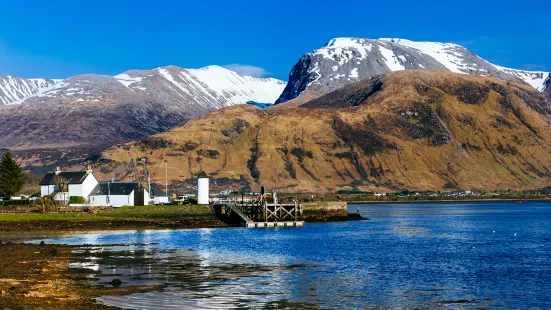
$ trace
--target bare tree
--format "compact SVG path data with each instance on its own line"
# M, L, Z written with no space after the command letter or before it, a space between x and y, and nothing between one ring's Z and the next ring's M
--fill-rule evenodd
M69 181L65 178L59 175L56 175L53 180L56 187L56 190L54 195L52 198L53 201L55 201L55 195L58 193L68 193L69 189ZM64 204L67 204L67 198L68 200L67 194L63 194L63 200Z

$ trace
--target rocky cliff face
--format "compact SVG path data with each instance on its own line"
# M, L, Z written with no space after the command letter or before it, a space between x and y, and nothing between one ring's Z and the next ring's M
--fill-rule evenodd
M71 148L80 147L99 149L113 144L146 137L152 134L165 131L193 117L204 114L215 109L249 101L268 102L275 100L285 86L285 82L273 79L262 79L244 76L223 68L214 66L197 69L186 69L171 66L150 70L133 70L116 76L94 75L80 75L59 82L52 86L42 89L28 97L21 104L13 104L0 108L0 147L17 150Z
M539 92L528 86L487 78L441 71L401 71L362 81L304 103L300 101L264 109L243 105L218 110L168 131L143 140L109 148L96 165L96 169L122 180L131 176L130 159L144 157L148 160L153 182L164 182L164 160L168 160L171 189L178 191L193 191L196 175L202 170L210 174L212 187L216 189L258 189L260 185L279 191L332 191L352 188L377 191L408 189L431 190L459 188L464 189L542 188L551 184L551 127L549 123L551 107Z
M550 73L545 82L545 87L543 92L547 99L551 102L551 73Z
M26 98L39 91L50 87L56 83L56 80L46 79L28 79L11 76L0 76L0 105L5 105L10 104L17 103Z
M416 42L400 39L381 39L377 40L353 38L337 38L331 40L323 47L303 56L290 72L288 85L276 102L280 103L295 98L302 92L306 90L324 92L329 92L365 78L393 71L410 70L444 70L459 73L492 77L508 81L526 83L542 92L545 79L549 73L545 72L530 72L505 68L494 65L479 57L463 47L455 44L430 42Z

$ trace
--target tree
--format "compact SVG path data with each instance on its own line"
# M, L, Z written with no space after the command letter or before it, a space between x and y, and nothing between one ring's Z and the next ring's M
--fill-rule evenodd
M21 191L23 194L34 195L40 195L40 186L39 184L41 180L41 178L34 174L30 172L24 172L24 177L25 183Z
M8 151L2 158L0 161L0 194L7 195L13 195L19 192L22 188L25 182L22 170L12 157L11 152Z
M63 202L66 204L68 199L67 195L68 193L69 183L67 179L59 175L56 175L53 180L55 184L56 188L56 192L60 193L61 194L62 193ZM53 197L54 199L52 200L55 200L55 196Z

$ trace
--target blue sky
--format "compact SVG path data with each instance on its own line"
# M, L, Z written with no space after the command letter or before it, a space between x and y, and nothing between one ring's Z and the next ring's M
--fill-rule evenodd
M298 0L260 1L134 1L37 1L3 1L0 11L0 75L10 74L25 77L64 78L81 73L116 74L131 69L148 69L171 64L187 68L215 65L241 64L233 68L261 76L271 76L286 80L290 69L303 54L320 47L333 37L345 36L370 38L393 37L424 41L441 41L461 44L493 63L514 68L551 71L551 0L499 1L495 0L431 1L302 1Z

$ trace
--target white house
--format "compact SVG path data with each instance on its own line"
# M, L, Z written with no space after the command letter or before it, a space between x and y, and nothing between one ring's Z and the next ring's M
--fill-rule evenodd
M96 185L89 195L89 202L91 205L102 206L112 206L116 207L127 206L133 206L137 205L140 206L149 204L150 198L148 191L137 182L101 182Z
M84 171L66 172L62 172L58 167L55 172L46 173L46 175L39 184L41 188L41 197L55 195L53 199L68 201L70 196L79 196L87 199L92 190L95 188L98 183L90 168ZM62 192L57 189L59 178L61 178L68 183L67 190Z

